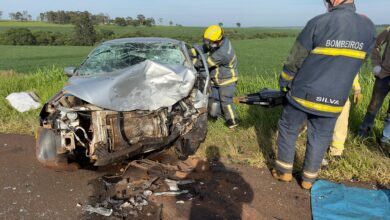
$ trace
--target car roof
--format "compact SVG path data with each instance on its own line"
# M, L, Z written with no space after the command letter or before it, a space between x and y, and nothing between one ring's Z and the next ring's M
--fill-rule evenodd
M102 43L105 44L116 44L133 43L168 43L181 44L184 42L173 39L167 38L148 37L140 37L136 38L123 38L111 40Z

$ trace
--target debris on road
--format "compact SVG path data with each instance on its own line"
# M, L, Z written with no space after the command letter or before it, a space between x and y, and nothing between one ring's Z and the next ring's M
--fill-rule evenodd
M170 191L179 191L179 189L178 185L185 185L190 184L196 182L193 180L183 180L177 181L169 179L165 179L165 181L169 187L170 189Z
M101 207L93 207L90 205L88 205L84 207L83 210L88 212L91 213L95 213L103 216L108 217L112 215L113 211L112 209L109 209Z
M39 103L39 99L37 95L35 93L31 92L22 92L18 93L12 93L6 97L6 99L10 104L13 108L22 113L40 108L41 104Z
M175 192L174 191L166 192L158 192L153 194L153 195L158 196L175 196L188 193L190 192L187 190L181 190L183 191L179 191Z
M144 191L143 195L147 197L152 195L153 193L153 192L149 190L145 190L147 191Z

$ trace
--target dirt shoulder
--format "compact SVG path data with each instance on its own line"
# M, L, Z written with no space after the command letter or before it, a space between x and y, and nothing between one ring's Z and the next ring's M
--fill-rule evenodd
M151 199L151 210L145 209L143 218L157 219L154 215L156 207L162 206L162 219L305 219L311 219L310 200L309 192L302 190L296 182L290 183L283 183L275 181L267 170L240 166L228 166L218 161L214 161L213 169L187 177L197 180L191 190L196 189L191 198L187 196L179 197L155 197ZM0 219L96 219L96 215L83 212L81 207L92 203L93 199L97 197L99 193L92 183L108 172L115 172L115 168L101 168L95 171L82 169L74 172L57 172L43 167L35 160L35 141L33 137L25 135L0 134Z

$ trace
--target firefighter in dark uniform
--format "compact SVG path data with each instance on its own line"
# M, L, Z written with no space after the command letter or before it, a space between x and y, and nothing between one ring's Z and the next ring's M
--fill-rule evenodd
M212 84L212 91L210 96L209 111L210 116L215 118L219 116L225 116L226 124L229 128L235 128L238 124L236 111L233 102L233 98L238 78L237 63L237 57L231 43L224 35L224 31L220 26L215 25L208 27L204 33L204 41L203 50L207 55L207 61L209 68Z
M279 82L281 89L286 92L287 101L278 125L279 134L277 139L278 153L272 174L276 179L287 182L292 181L292 174L296 140L303 123L307 120L307 143L301 185L303 189L311 189L313 182L316 180L321 163L331 141L337 118L342 111L347 100L355 77L374 46L375 40L375 26L367 17L357 14L353 0L327 0L328 8L328 13L316 17L310 20L298 37L284 66Z

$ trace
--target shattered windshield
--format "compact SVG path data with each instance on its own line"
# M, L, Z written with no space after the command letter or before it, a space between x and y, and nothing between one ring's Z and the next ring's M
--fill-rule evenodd
M77 70L78 75L94 75L121 70L140 63L146 60L149 60L163 64L183 65L185 61L185 56L183 53L179 44L165 42L161 43L151 42L147 43L143 42L130 42L132 43L114 44L103 44L94 50Z

